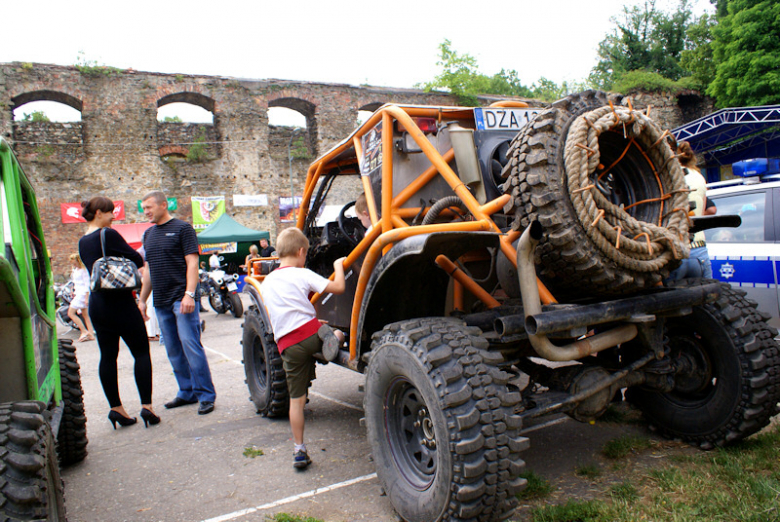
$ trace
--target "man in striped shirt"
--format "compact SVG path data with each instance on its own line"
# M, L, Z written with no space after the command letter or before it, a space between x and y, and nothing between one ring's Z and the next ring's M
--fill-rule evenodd
M152 290L155 309L169 359L172 365L179 389L176 397L164 405L169 409L200 402L198 413L202 415L213 412L216 395L206 355L202 345L199 312L195 299L198 280L198 245L196 233L191 225L170 215L165 194L159 191L148 193L142 200L142 208L146 217L155 225L145 232L143 242L146 258L139 308L146 319L146 300Z

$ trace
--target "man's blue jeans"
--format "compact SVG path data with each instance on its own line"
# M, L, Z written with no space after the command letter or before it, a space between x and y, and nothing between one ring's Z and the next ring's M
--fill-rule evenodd
M708 256L707 246L691 249L689 258L684 260L680 266L671 273L667 279L672 281L687 278L699 278L712 279L713 275L711 266L711 262Z
M165 340L165 347L179 387L178 397L187 401L214 402L216 395L206 355L200 339L200 324L199 311L197 305L192 313L186 314L180 312L181 301L176 301L173 305L166 307L155 307L162 336Z

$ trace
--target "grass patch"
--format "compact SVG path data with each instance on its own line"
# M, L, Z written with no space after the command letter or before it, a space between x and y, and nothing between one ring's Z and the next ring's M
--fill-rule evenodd
M246 447L243 452L243 456L250 458L255 458L259 456L263 456L264 454L263 450L253 447Z
M323 522L322 520L312 517L303 517L299 515L293 515L285 513L278 513L265 519L269 521L280 522Z
M614 501L621 501L627 503L632 503L639 499L639 495L638 491L634 485L627 481L613 485L610 489L610 495Z
M550 505L537 508L532 511L532 518L533 522L599 522L602 520L601 516L604 512L603 503L596 501L578 502L570 501L563 505Z
M602 449L602 454L607 458L615 460L624 458L631 454L650 447L650 440L644 437L625 435L607 442Z
M780 522L780 428L776 427L728 448L688 455L684 458L665 460L665 466L647 471L627 472L598 499L585 502L572 502L558 506L543 505L531 510L530 514L532 522L634 522L638 521L673 522L719 521L726 522ZM615 454L626 455L633 451L649 447L650 441L633 437L622 437L612 442L616 449Z
M528 500L544 498L550 495L555 488L550 482L532 471L526 471L519 476L527 480L527 484L524 490L515 496L520 500Z
M585 465L580 465L575 468L575 475L586 478L593 479L600 477L602 474L602 470L598 465L594 464L587 464Z

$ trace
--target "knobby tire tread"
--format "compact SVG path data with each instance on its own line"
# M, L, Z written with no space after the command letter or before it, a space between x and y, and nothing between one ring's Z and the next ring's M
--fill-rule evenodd
M70 339L60 339L58 342L60 370L63 402L63 412L57 436L57 451L61 467L65 467L82 461L88 454L87 448L88 442L86 425L87 421L83 400L84 395L81 383L80 366L77 360L76 351Z

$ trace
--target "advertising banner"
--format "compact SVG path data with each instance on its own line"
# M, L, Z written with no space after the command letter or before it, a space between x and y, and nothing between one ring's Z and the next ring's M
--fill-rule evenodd
M173 211L177 210L178 207L176 198L167 198L168 208L169 211ZM141 200L137 200L138 211L139 213L143 213L142 205L142 201Z
M207 197L192 197L191 199L192 205L193 227L197 230L201 230L206 228L217 220L221 215L225 213L225 196Z
M279 197L279 202L280 218L281 222L295 222L297 217L296 209L300 206L302 200L302 196L295 196L294 198L288 197Z
M215 253L237 253L237 242L223 242L225 243L203 244L199 244L199 250L201 255L207 255Z
M81 215L82 208L80 203L61 203L61 215L62 223L86 223L86 221ZM114 205L114 209L113 212L115 220L125 220L125 207L123 201L119 200L120 201L113 201Z
M233 202L234 206L268 206L268 196L265 194L259 194L257 195L233 195Z

